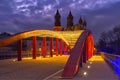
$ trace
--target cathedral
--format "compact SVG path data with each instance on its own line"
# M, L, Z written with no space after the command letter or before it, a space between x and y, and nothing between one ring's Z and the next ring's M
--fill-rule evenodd
M74 24L73 22L73 18L74 18L71 11L69 13L67 17L67 23L66 28L63 28L61 25L61 16L59 12L59 11L58 9L54 17L55 22L54 20L54 26L53 30L56 31L70 31L81 30L85 30L86 28L86 23L87 25L86 20L83 20L80 16L80 18L77 24Z

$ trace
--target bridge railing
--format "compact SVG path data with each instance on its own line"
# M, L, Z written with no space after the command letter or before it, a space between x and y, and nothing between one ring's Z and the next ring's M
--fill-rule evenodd
M120 56L119 55L115 55L102 52L101 53L102 57L111 65L112 68L113 66L113 70L114 69L116 74L120 77Z
M87 61L85 60L87 60L91 57L92 57L93 48L92 50L93 46L93 42L91 41L93 41L92 37L91 32L86 30L86 31L83 32L78 39L74 47L71 51L70 57L69 58L65 66L61 76L63 78L72 78L76 75L78 71L80 66L82 66L82 63L85 62Z

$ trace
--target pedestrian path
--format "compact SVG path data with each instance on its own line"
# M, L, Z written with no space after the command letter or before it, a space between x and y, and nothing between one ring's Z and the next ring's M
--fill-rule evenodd
M84 63L82 69L81 67L78 73L74 78L68 80L118 80L118 77L109 65L105 62L101 56L93 56L85 65ZM64 79L60 78L60 76L62 72L61 70L61 72L55 75L48 79L46 80L67 80L69 79Z
M69 56L67 55L64 55L60 56L56 56L44 58L40 57L36 57L38 58L33 60L32 57L27 58L23 58L22 61L17 61L17 59L10 59L0 60L0 80L41 80L50 75L62 69L63 69L64 66Z

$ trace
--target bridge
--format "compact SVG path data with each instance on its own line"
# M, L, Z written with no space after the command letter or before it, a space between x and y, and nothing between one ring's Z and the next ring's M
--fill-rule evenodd
M58 54L63 55L63 50L65 54L66 50L70 56L69 57L65 65L64 64L64 68L61 74L61 77L64 78L72 78L77 74L78 74L80 67L84 66L83 63L87 63L88 59L89 61L90 59L93 55L94 49L94 44L93 37L91 31L87 30L71 31L59 31L43 30L31 30L33 31L28 31L16 34L10 37L3 39L0 40L0 47L3 47L11 44L15 42L18 42L18 50L17 55L18 55L17 59L18 61L22 61L22 39L26 39L27 38L32 37L32 46L33 44L32 57L34 59L36 59L37 52L36 41L36 37L40 37L44 38L42 40L42 57L45 58L47 54L46 53L46 37L48 37L50 38L49 42L50 40L50 56L53 57L53 38L57 39L56 40L56 43L55 48L56 46L56 51L55 55L57 56L60 55ZM106 55L103 55L103 56L107 61L111 61L109 60L107 60ZM60 44L60 48L58 48L58 41ZM64 50L62 49L63 45L61 44L64 44ZM59 51L58 49L60 49L60 53Z

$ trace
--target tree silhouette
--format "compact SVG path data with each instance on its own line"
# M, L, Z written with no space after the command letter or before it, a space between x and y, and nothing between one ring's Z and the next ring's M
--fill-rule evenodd
M119 25L117 26L116 26L111 30L107 32L102 32L97 44L97 48L101 51L106 51L104 50L109 51L109 54L111 52L112 53L116 53L114 54L120 55L119 51L120 53L120 25Z

